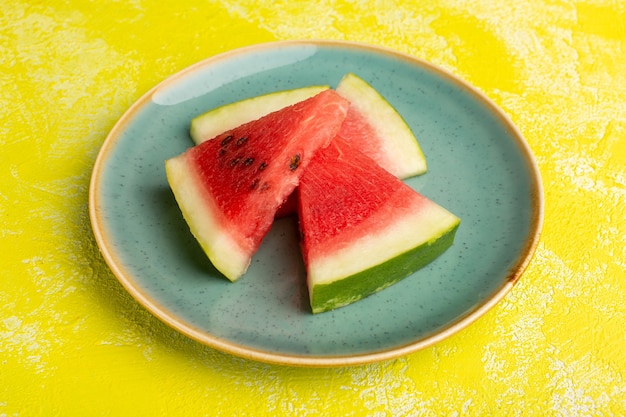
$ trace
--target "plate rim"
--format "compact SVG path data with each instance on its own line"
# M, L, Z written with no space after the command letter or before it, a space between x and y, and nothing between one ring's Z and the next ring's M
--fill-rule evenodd
M243 358L273 364L304 367L333 367L359 365L399 358L431 346L459 332L473 323L490 310L509 293L522 276L531 260L539 243L543 224L544 210L544 196L540 170L529 145L517 127L503 110L483 92L448 70L418 57L383 46L351 41L329 40L286 40L254 44L219 53L197 62L165 78L139 97L118 119L102 143L93 167L89 187L89 214L92 230L101 254L116 278L133 298L157 318L180 333L206 346ZM356 49L366 52L391 56L436 73L463 90L488 107L491 114L497 117L510 133L530 174L531 210L528 236L498 288L486 296L472 309L437 331L405 344L371 352L348 355L304 355L272 352L244 345L215 336L184 321L162 306L134 283L132 274L126 273L121 263L112 252L100 209L98 188L102 171L124 128L138 111L162 88L201 69L219 62L250 53L287 47L308 46L314 46Z

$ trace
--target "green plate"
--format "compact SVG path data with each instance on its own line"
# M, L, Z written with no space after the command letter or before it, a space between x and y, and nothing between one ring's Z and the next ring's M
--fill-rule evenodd
M210 58L175 74L148 92L123 115L103 144L93 172L90 193L90 214L95 235L106 262L129 293L155 316L187 336L222 351L259 361L302 366L342 366L390 359L424 348L466 327L499 301L519 279L537 244L543 216L543 196L538 170L527 144L506 116L488 99L458 78L421 60L387 49L354 43L293 41L256 45ZM353 72L368 81L398 109L417 136L429 163L429 172L406 183L462 218L454 245L434 262L394 286L349 306L314 316L310 311L303 264L300 256L294 219L278 220L253 259L247 274L233 284L218 274L191 235L166 181L164 161L193 145L188 133L190 119L216 106L273 91L323 84L335 86L346 72Z

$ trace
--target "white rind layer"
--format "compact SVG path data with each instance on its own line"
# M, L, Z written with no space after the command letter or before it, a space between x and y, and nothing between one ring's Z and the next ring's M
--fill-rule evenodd
M199 144L229 130L251 121L256 120L268 114L307 99L329 88L328 86L310 86L291 90L280 91L250 98L225 105L211 110L192 119L190 127L190 135L195 144Z
M384 151L389 162L386 167L393 174L399 178L404 179L427 172L427 165L425 157L416 139L407 123L388 101L366 82L352 73L348 73L342 79L336 89L339 94L350 101L352 106L366 117L381 139L384 138Z
M251 256L245 255L250 252L250 248L244 248L234 240L232 236L221 231L230 230L219 223L220 214L215 205L205 193L199 193L196 185L199 181L189 181L197 175L186 160L186 153L166 161L166 172L168 181L183 215L192 233L216 268L230 280L235 281L245 273L250 263Z
M308 271L308 284L310 289L317 285L332 283L388 261L423 244L436 239L460 223L460 219L436 203L430 202L427 206L399 218L381 233L375 234L368 234L348 247L332 252L332 256L324 256L309 260ZM389 220L387 216L383 221L387 224Z

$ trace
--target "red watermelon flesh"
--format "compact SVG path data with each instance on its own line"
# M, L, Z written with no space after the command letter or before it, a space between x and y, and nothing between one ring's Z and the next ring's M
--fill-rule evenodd
M359 150L366 155L375 160L382 166L392 166L393 161L389 161L386 153L382 152L382 145L380 140L373 140L376 136L374 129L368 121L354 106L350 106L347 115L338 132L337 136L348 142L358 142ZM298 193L294 191L276 213L276 218L286 217L297 213L298 201Z
M348 142L354 141L360 152L368 156L390 172L393 165L393 161L389 160L389 156L383 151L383 143L377 138L377 134L374 128L369 122L366 116L357 110L352 104L344 121L338 134L339 137Z
M379 165L393 174L398 161L394 161L394 155L390 153L388 147L393 146L391 141L386 138L381 138L379 134L366 116L353 105L351 105L338 133L337 136L347 142L352 142L354 147L358 146L359 151L373 160ZM276 217L280 218L296 214L297 210L297 205L298 193L294 192L285 203L278 210ZM400 174L399 178L404 178L405 175Z
M192 232L216 268L232 281L236 280L245 272L253 255L271 226L276 211L297 185L300 177L318 149L327 146L337 132L346 115L349 102L332 90L327 90L311 98L272 113L219 135L166 162L168 180L183 214Z
M393 166L393 161L388 160L388 155L382 151L382 143L378 140L374 140L377 134L365 116L364 116L352 106L350 106L347 114L337 135L338 137L347 142L354 142L358 143L359 151L376 161L380 165L384 167ZM294 191L276 213L276 218L286 217L297 213L298 201L298 193Z
M302 251L307 270L307 280L312 310L316 313L346 305L381 290L418 270L444 252L452 244L460 219L415 191L346 141L336 137L327 148L320 150L302 177L298 189L299 200L298 211L302 240Z

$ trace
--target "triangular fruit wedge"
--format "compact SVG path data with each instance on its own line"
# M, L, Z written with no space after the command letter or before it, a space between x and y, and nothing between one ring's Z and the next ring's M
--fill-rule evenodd
M354 302L391 285L411 274L436 258L452 244L460 221L455 215L421 195L359 151L351 144L337 138L327 147L319 151L302 176L298 188L299 202L298 211L302 241L302 251L307 271L307 281L312 311L318 313L334 309Z
M381 166L397 177L403 179L422 174L427 171L427 163L420 146L412 131L400 114L379 92L364 80L352 73L348 73L342 79L336 89L339 94L349 100L351 104L345 120L339 132L338 136L358 147L360 151L374 160Z
M336 134L347 112L348 102L332 90L326 90L310 98L223 133L213 139L191 148L182 154L166 161L167 178L180 208L192 232L216 268L233 282L245 273L252 257L272 224L276 210L297 185L301 175L318 149L327 146Z

